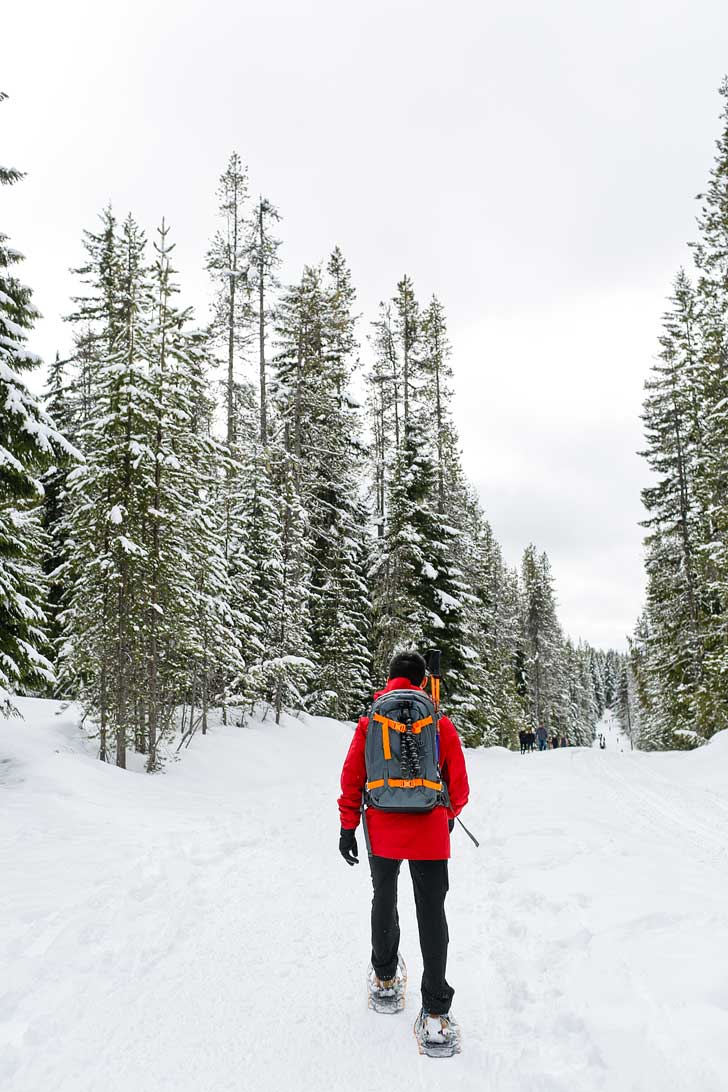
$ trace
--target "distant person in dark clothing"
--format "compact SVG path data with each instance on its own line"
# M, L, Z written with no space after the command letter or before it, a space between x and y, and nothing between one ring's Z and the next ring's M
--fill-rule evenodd
M546 750L548 746L548 736L546 728L543 726L539 726L535 734L535 738L538 745L538 750L541 751Z
M535 742L535 735L533 731L529 731L527 734L527 738L528 750L533 753Z
M518 734L519 735L520 751L521 755L525 754L527 749L528 743L528 734L524 730L520 730Z
M568 741L566 737L562 735L560 745L562 748L568 746Z

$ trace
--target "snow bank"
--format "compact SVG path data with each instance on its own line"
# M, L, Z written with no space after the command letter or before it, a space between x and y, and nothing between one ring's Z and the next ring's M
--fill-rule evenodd
M482 842L479 851L456 829L448 906L451 933L450 974L464 1039L463 1055L444 1063L418 1057L412 1036L420 966L411 890L405 871L401 883L402 945L411 976L407 1011L400 1016L379 1017L365 1009L369 887L365 864L350 870L337 855L336 781L353 726L319 718L215 727L157 777L119 771L95 761L72 706L25 701L26 721L0 722L0 859L4 897L0 906L0 1088L7 1092L265 1092L276 1089L369 1091L376 1083L384 1087L514 1092L723 1092L728 1064L728 963L725 732L699 753L660 755L578 749L522 756L498 749L467 754L474 799L463 818Z

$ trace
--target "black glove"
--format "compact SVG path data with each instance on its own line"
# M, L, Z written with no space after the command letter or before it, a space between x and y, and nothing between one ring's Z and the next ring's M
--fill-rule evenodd
M455 819L453 818L449 818L448 821L448 825L449 833L452 833L454 829L455 823Z
M354 830L341 828L339 845L339 849L346 862L350 865L354 865L359 863L357 842Z

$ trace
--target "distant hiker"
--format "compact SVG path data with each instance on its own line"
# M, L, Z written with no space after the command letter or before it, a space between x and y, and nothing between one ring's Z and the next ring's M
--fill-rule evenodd
M599 745L602 750L606 749L606 740L603 734L600 738Z
M528 734L524 730L520 730L518 734L519 736L520 747L520 751L521 755L525 754L528 746Z
M459 1047L459 1029L449 1013L454 992L446 980L448 933L444 904L447 892L450 837L456 817L468 801L469 786L461 742L452 721L442 715L438 719L435 705L423 689L427 681L425 660L418 652L397 653L391 661L387 686L376 694L369 714L360 718L341 772L341 794L338 800L341 824L339 850L350 866L359 863L355 831L363 814L373 889L371 916L372 951L369 978L370 1006L378 1011L398 1011L403 1008L406 969L399 951L400 932L397 905L397 883L402 861L407 859L413 884L424 971L421 984L422 1009L414 1029L424 1053L454 1053ZM424 751L423 740L437 752Z
M554 750L559 748L559 740L558 736L554 735L551 740L551 746Z
M568 746L568 741L565 735L561 737L560 745L562 748Z
M535 734L535 738L537 742L539 751L547 750L548 740L548 736L546 728L543 726L539 726Z
M535 734L532 730L527 733L527 738L528 750L533 753L535 742Z

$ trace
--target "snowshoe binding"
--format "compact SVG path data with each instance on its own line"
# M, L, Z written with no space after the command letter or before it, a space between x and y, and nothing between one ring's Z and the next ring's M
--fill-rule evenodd
M402 957L398 954L398 964L393 979L379 979L370 963L367 975L368 997L368 1006L376 1012L383 1013L395 1013L404 1010L407 979L407 973L406 966Z
M461 1048L460 1028L450 1014L438 1015L431 1015L422 1008L414 1025L414 1032L420 1054L435 1058L450 1057L460 1052Z

